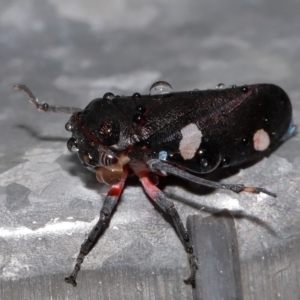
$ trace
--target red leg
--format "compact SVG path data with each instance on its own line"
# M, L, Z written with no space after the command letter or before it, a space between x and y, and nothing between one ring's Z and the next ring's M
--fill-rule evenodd
M109 221L111 217L112 212L117 203L118 199L122 192L126 178L128 174L128 170L127 167L124 167L124 171L122 179L119 183L112 186L107 195L105 199L102 207L100 213L100 217L97 223L94 227L89 234L87 238L81 246L79 255L78 255L74 269L71 275L65 278L65 281L75 286L77 285L76 281L77 275L80 269L80 267L83 262L85 257L93 248L107 227Z
M178 235L180 239L183 244L188 255L191 271L189 278L185 280L185 283L191 284L193 285L195 281L195 273L197 269L197 260L193 253L193 247L191 242L187 231L184 226L180 217L172 201L160 190L150 181L149 176L149 172L142 166L135 164L130 164L131 168L138 177L142 184L144 189L150 198L166 213L171 216L173 224Z

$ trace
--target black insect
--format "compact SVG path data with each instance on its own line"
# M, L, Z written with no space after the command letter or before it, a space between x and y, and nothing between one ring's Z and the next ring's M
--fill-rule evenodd
M264 193L275 197L276 195L263 188L257 187L248 187L241 184L226 184L205 180L191 173L204 174L219 168L234 166L265 156L294 134L296 128L293 123L291 104L287 95L281 88L271 84L261 84L204 91L174 92L168 83L160 81L152 85L149 95L134 94L128 97L115 96L111 93L106 93L103 97L91 101L85 109L71 107L51 106L46 103L40 104L31 91L25 85L16 85L14 90L22 90L27 94L32 104L40 111L67 113L72 115L64 127L73 134L67 144L69 150L77 154L84 167L96 173L97 180L111 186L100 213L100 218L82 245L72 274L64 280L76 287L76 278L85 257L91 251L106 228L124 186L127 175L130 170L138 176L146 193L163 211L171 216L174 227L184 246L189 258L191 273L186 283L194 284L197 260L193 253L193 248L186 230L172 201L154 185L152 178L169 174L203 185L214 188L228 189L238 193L242 191L254 193Z

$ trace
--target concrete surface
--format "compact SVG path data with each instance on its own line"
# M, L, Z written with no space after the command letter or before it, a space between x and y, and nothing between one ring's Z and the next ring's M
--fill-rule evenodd
M79 275L77 289L65 284L63 278L71 272L81 243L97 219L107 188L98 183L92 174L81 166L76 156L68 152L66 144L70 134L63 128L69 116L38 113L28 102L23 94L12 92L13 83L26 83L42 101L65 106L85 107L89 101L109 91L118 94L147 93L152 83L158 80L168 81L175 90L205 89L214 87L222 81L225 85L266 82L278 84L289 94L294 107L294 121L300 124L300 42L299 1L246 0L206 1L128 1L114 0L109 2L40 0L12 1L2 0L0 4L0 238L0 299L192 299L192 289L181 280L188 275L188 265L185 252L173 229L147 199L137 181L130 180L108 229L85 261ZM223 180L263 186L277 193L278 197L274 199L264 195L235 194L224 191L209 191L172 179L162 182L167 193L176 200L175 204L184 220L191 214L205 216L226 208L235 216L241 263L244 299L296 299L300 296L299 271L300 222L299 179L300 173L299 134L287 142L272 155L258 163L237 173L222 175Z

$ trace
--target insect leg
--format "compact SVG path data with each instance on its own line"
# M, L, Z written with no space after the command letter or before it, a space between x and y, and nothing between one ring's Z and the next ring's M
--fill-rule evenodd
M190 277L183 281L186 283L194 285L195 281L195 275L197 268L197 259L193 253L193 247L191 242L187 231L184 226L180 217L172 201L160 190L150 181L149 176L149 172L145 171L139 172L133 168L133 170L139 178L142 184L144 189L150 198L166 213L172 218L172 221L176 231L188 255L191 271Z
M96 244L100 237L104 232L107 227L109 221L111 217L111 214L123 189L124 185L128 172L127 167L124 167L124 171L122 179L118 184L112 186L108 193L106 197L103 205L100 212L100 217L97 223L90 232L87 238L81 246L79 255L77 257L75 266L73 271L70 276L65 278L65 282L69 283L75 286L77 285L76 278L82 264L86 255L91 251Z
M61 113L72 114L81 111L82 109L74 107L53 106L48 105L50 104L45 103L41 104L39 103L37 98L26 85L19 84L15 84L13 88L17 91L23 91L28 96L30 103L34 105L39 111L46 112L50 112Z
M204 179L186 172L174 166L164 162L158 159L152 159L147 162L147 164L152 171L163 171L168 173L195 183L213 188L218 189L218 188L223 189L227 189L237 193L243 192L247 192L259 194L260 193L264 193L273 197L277 197L277 194L269 191L267 189L259 187L252 187L246 186L242 184L232 184L220 183Z

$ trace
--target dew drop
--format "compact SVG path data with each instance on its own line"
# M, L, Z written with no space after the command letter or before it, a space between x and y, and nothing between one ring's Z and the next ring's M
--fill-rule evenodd
M136 108L136 110L140 113L144 113L146 111L145 107L141 105L137 105Z
M47 111L49 109L49 105L47 103L43 103L43 105L42 106L44 111Z
M216 88L218 89L222 89L226 86L225 85L224 83L221 83L217 84Z
M67 143L67 147L70 152L77 152L78 148L77 147L76 139L72 137L72 138L69 139Z
M200 163L203 167L207 167L208 166L208 162L206 158L200 158Z
M138 124L142 125L145 121L145 117L141 114L135 114L133 117L132 121L137 124Z
M241 140L241 143L245 145L248 145L249 143L249 139L247 137L243 137Z
M230 158L226 157L224 157L221 161L222 168L223 167L228 167L230 164Z
M243 93L247 93L248 91L249 90L247 85L244 85L241 89L241 90Z
M115 98L115 95L113 93L109 92L107 94L106 92L103 96L103 99L106 99L111 100Z
M235 88L237 88L237 85L232 85L233 90Z
M69 122L68 121L65 125L65 129L70 132L71 132L73 128L72 127L71 123Z
M137 99L141 98L141 95L138 93L134 93L132 96L132 97Z
M267 117L263 117L263 121L265 124L269 124L269 119Z
M151 96L154 95L159 95L168 94L172 93L173 90L170 84L164 81L159 81L152 84L152 85L149 92Z

